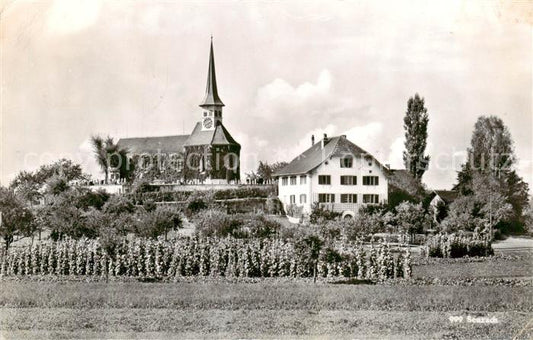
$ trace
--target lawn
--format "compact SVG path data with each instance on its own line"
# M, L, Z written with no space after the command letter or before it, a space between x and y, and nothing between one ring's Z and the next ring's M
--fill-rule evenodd
M442 338L446 339L467 338L506 338L529 339L533 336L533 292L531 264L532 254L527 252L499 255L490 259L417 259L413 271L415 278L431 277L467 279L472 278L513 278L526 284L521 285L497 286L474 283L467 285L393 283L389 284L338 284L322 281L283 279L232 280L191 278L180 282L140 282L133 280L102 282L87 282L79 278L47 278L42 281L31 279L6 278L0 281L0 334L6 338L197 338L202 337L241 338L260 337L283 338L307 337L350 338ZM482 321L483 316L497 323L475 323L470 321ZM450 317L463 316L462 322L451 322Z

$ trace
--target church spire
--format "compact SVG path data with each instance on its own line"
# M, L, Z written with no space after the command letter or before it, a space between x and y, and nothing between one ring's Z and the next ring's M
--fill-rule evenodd
M205 97L200 107L215 106L224 106L223 102L219 98L217 89L215 69L214 57L212 35L211 37L210 53L209 60L209 64L207 81L206 92Z

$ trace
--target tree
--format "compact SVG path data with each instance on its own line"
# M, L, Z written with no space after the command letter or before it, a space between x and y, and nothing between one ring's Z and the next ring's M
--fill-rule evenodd
M512 206L507 201L507 197L502 194L504 183L495 177L479 173L474 173L472 177L472 194L460 196L450 205L448 215L442 222L443 229L447 231L453 231L464 230L473 231L477 228L481 230L483 229L487 232L491 231L500 224L509 219L512 215Z
M511 134L501 119L495 116L480 116L475 124L470 147L468 151L468 158L466 162L458 173L458 180L454 188L464 195L476 195L480 197L488 197L492 199L501 198L511 206L512 210L510 214L505 213L500 222L507 224L508 229L514 231L520 231L526 222L526 217L524 213L529 204L529 187L517 174L513 167L516 162ZM493 190L487 193L487 188ZM499 227L504 227L501 223Z
M32 205L36 203L38 199L42 198L46 192L51 192L56 194L67 189L69 182L79 180L85 180L89 177L82 172L81 165L74 163L70 160L63 158L51 164L43 165L37 170L33 172L23 171L19 172L10 184L10 188L14 190L18 195Z
M10 184L10 188L14 190L21 198L30 203L30 205L37 203L40 198L42 197L42 193L40 191L42 184L37 181L37 179L32 172L24 171L20 171L16 176Z
M401 231L408 233L410 235L412 235L423 232L424 227L431 229L433 221L429 214L425 211L421 203L415 204L408 202L401 202L396 208L396 214L395 219L396 223Z
M271 166L266 162L259 161L259 165L257 171L257 175L261 178L262 178L264 183L267 184L267 183L271 183L272 179L272 176L273 172Z
M159 207L152 211L144 213L140 219L136 232L138 235L146 237L155 238L163 234L167 241L167 235L169 231L178 229L182 227L183 221L179 212L177 209L169 207Z
M110 221L109 226L112 227L121 232L121 234L125 236L131 228L133 216L133 214L135 211L135 207L131 199L124 196L119 195L115 195L110 198L104 205L102 209L103 212L110 217Z
M118 170L121 178L129 178L133 170L130 166L127 155L127 150L118 146L118 144L114 142L113 138L109 136L105 138L96 135L91 137L91 142L96 159L97 162L105 176L104 181L107 185L109 177L110 170Z
M14 241L14 237L20 235L28 236L32 234L35 226L33 216L31 212L20 198L16 195L14 191L8 188L0 187L0 211L1 215L0 228L0 234L5 243L5 251L7 251L10 245Z
M272 175L276 174L275 173L283 168L288 165L288 163L284 161L280 162L276 162L270 165Z
M422 98L416 93L414 97L410 97L407 104L407 110L404 118L405 140L406 138L405 145L406 150L403 154L403 160L406 168L419 182L427 169L430 158L430 156L424 155L427 142L427 127L429 119L428 117L427 110L424 105L424 98Z

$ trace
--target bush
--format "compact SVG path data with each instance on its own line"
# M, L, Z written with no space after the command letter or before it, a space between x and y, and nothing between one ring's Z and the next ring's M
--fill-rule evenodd
M282 204L278 197L273 194L270 194L266 200L265 209L268 214L279 214L283 213L283 209Z
M152 210L140 215L136 225L136 234L142 237L156 238L161 235L165 235L165 240L169 231L181 228L183 222L180 214L177 209L169 207L157 207L157 209Z
M313 203L312 210L310 215L310 219L311 223L322 223L326 221L333 220L338 218L342 215L341 213L330 210L324 209L318 202L314 202L316 203Z
M295 217L302 217L303 211L303 207L295 204L289 204L286 209L286 213L288 216Z
M200 235L208 237L224 237L231 236L237 238L266 238L274 236L279 232L281 225L277 222L272 220L261 214L238 214L230 215L218 209L209 209L201 212L195 217L196 229Z
M156 210L157 206L155 202L153 200L149 199L143 202L143 208L144 208L146 212L152 212Z
M460 236L453 234L438 234L428 239L426 243L426 253L428 257L435 257L458 258L466 256L489 256L494 254L491 244L491 242L485 239L481 239L475 234L472 236Z
M203 210L214 206L213 193L211 192L194 192L187 198L186 205L185 214L189 217L191 217Z

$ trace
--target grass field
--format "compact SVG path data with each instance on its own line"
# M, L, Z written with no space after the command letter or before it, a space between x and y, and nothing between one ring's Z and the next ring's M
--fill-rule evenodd
M469 339L478 338L499 339L506 338L529 339L533 337L533 287L530 283L523 286L460 285L364 284L355 285L320 282L265 279L253 283L222 281L207 281L168 283L146 283L134 281L94 282L49 279L41 282L13 278L0 281L0 334L5 338L199 338L269 337L276 338L310 337L347 338L420 338ZM522 252L478 261L439 259L419 262L413 269L414 277L469 278L514 278L526 281L532 277L531 265L532 253ZM498 321L494 324L472 323L483 317ZM463 316L463 322L451 322L450 317Z

